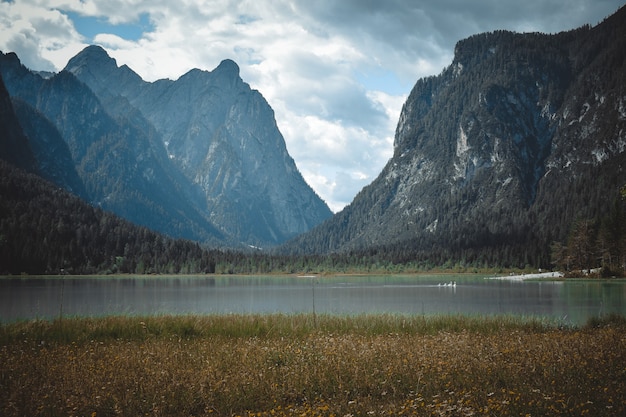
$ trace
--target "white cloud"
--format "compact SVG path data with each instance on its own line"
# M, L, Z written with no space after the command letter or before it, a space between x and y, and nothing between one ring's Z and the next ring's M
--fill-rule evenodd
M63 14L57 10L46 8L27 1L19 2L0 2L0 49L7 52L12 51L18 52L21 61L30 68L41 70L55 70L59 68L58 63L53 60L51 55L62 54L68 46L76 45L75 52L79 51L80 35L74 28L71 21Z
M261 92L273 108L290 153L307 181L335 212L349 203L359 190L374 179L392 154L394 132L402 104L417 79L438 73L451 62L455 42L471 34L498 29L556 32L589 23L595 24L616 10L623 0L480 0L473 2L462 0L365 2L358 0L246 0L181 0L177 2L166 0L16 0L0 2L0 50L17 52L23 63L33 69L60 69L89 42L74 27L67 13L98 18L111 25L134 24L147 16L150 25L138 40L126 38L114 27L95 36L94 41L104 46L120 65L125 63L148 81L164 78L176 79L192 68L211 70L227 57L239 63L242 79Z
M126 40L119 36L112 34L105 33L99 34L94 38L94 43L102 45L105 49L126 50L131 50L135 49L135 43L131 41Z

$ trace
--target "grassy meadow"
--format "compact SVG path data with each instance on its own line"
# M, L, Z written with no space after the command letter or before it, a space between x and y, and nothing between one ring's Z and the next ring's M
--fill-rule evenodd
M256 315L75 318L51 321L29 321L0 325L0 415L5 416L304 416L442 416L518 416L561 415L626 416L626 319L613 316L595 320L580 328L565 328L545 321L504 316L495 317L362 315L356 316L308 315Z

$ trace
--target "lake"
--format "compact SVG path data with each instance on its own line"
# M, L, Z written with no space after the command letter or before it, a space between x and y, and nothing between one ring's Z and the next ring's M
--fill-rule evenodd
M278 313L356 314L369 313L414 314L475 314L484 315L507 314L545 317L561 321L565 324L581 324L591 317L612 313L626 315L626 280L509 281L488 279L484 276L462 275L336 276L322 277L268 276L135 276L113 277L102 276L84 277L0 277L0 321L5 322L26 319L47 319L74 316L189 314Z

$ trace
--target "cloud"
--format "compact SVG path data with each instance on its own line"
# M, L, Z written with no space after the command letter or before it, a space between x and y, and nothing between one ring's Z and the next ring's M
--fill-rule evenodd
M421 77L437 74L452 61L455 43L471 34L499 29L522 31L556 32L598 22L619 8L624 0L480 0L469 2L465 0L388 0L384 2L365 0L209 0L183 0L173 3L168 0L23 0L0 3L0 50L17 52L24 64L34 69L60 69L90 41L103 45L119 64L126 64L148 81L164 78L176 79L194 67L212 71L223 59L230 58L239 63L242 79L261 92L271 105L290 152L306 180L335 211L348 204L360 189L376 177L392 154L394 132L401 107L414 83ZM91 29L95 33L78 33L82 17L103 26Z
M39 70L48 70L53 71L58 69L58 65L49 58L49 53L62 53L68 45L75 44L80 39L80 35L74 28L71 21L63 14L57 10L45 8L26 2L0 2L0 50L18 52L21 60L28 67Z

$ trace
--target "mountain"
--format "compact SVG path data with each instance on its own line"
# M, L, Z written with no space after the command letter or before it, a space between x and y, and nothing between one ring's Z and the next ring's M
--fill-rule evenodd
M24 67L15 54L0 55L0 70L12 100L24 102L53 125L68 146L71 155L67 160L71 160L83 184L89 202L119 215L137 224L149 227L172 236L212 242L223 242L223 236L206 218L188 192L181 185L182 175L177 175L170 163L162 144L124 118L115 118L108 113L93 92L69 72L63 71L48 78L43 78ZM31 142L49 145L42 152L52 154L56 145L52 142L46 142L40 129L29 127L28 117L24 116L21 121L37 138Z
M32 151L17 118L13 104L0 75L0 159L4 159L11 162L18 167L28 171L36 171L37 164Z
M83 198L88 197L85 188L74 167L68 147L56 129L41 114L24 102L18 99L12 100L0 75L0 159L10 162L18 168L37 174L45 178Z
M240 245L273 246L307 230L330 216L330 210L305 182L287 152L284 141L275 123L273 112L262 96L242 81L235 62L225 61L212 72L193 70L177 81L161 80L154 83L145 82L126 66L120 67L101 47L91 46L68 62L67 69L57 74L43 74L31 71L22 65L15 53L0 54L0 71L19 117L15 130L27 133L29 143L24 146L49 159L36 161L41 174L93 204L115 213L135 223L172 236L200 241L214 245L235 247ZM15 153L12 163L22 157ZM78 177L70 180L73 169Z
M34 108L19 99L14 99L13 104L19 124L22 128L27 139L23 142L28 144L32 150L36 162L37 172L43 177L84 199L88 199L88 194L83 183L74 166L69 148L53 124Z
M214 71L191 70L175 81L161 80L151 83L144 81L126 65L118 67L116 61L108 56L105 50L97 46L90 46L69 61L65 70L72 73L94 91L111 114L128 114L131 108L139 112L135 117L154 127L167 150L168 156L194 186L200 187L212 222L220 227L224 233L252 245L275 245L306 231L330 217L331 213L326 205L305 182L287 151L284 140L276 124L273 111L259 92L254 90L240 78L237 63L225 59Z
M57 274L62 273L85 274L134 273L198 273L215 272L216 261L225 257L221 251L202 249L198 243L180 239L172 239L124 220L89 204L75 195L36 175L20 169L0 158L0 274Z
M467 264L550 266L550 244L566 241L576 219L597 219L608 213L626 179L626 7L600 24L552 35L536 33L521 34L502 31L475 35L457 43L453 62L441 74L419 80L404 104L396 131L393 156L376 179L356 196L352 203L330 220L289 242L282 249L288 253L382 252L399 262L416 260L440 265L450 260Z

